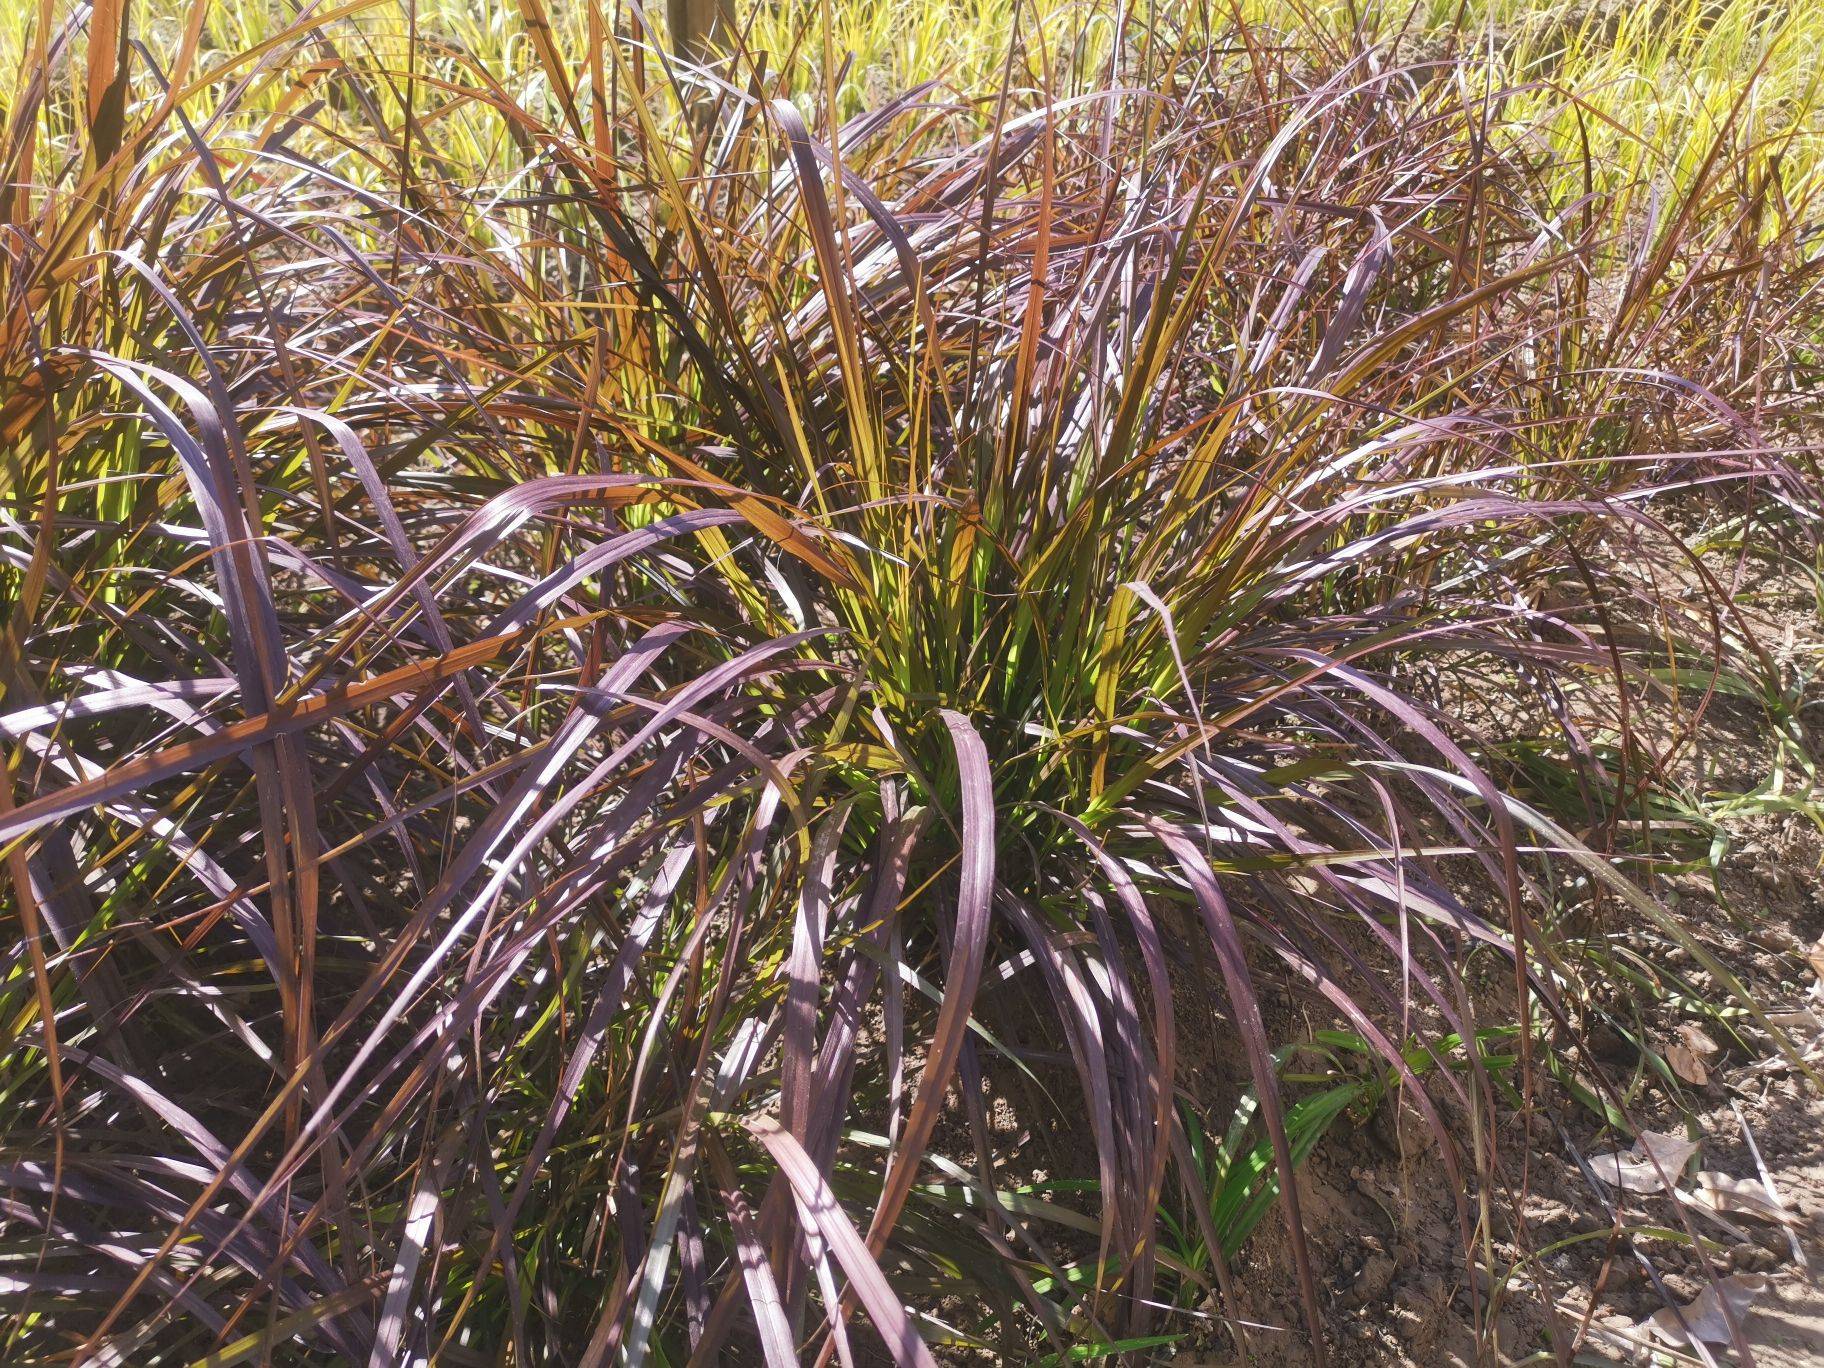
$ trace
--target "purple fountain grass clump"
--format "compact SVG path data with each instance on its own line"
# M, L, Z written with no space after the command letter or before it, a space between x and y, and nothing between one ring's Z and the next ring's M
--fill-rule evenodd
M1815 524L1816 212L1736 183L1760 150L1723 128L1687 198L1619 242L1595 194L1567 204L1511 90L1468 96L1432 62L1119 22L1128 61L980 103L930 84L834 128L750 50L675 87L629 34L574 71L527 10L543 80L512 84L450 39L414 41L405 71L380 60L351 15L307 12L257 51L202 66L193 25L170 72L99 4L88 100L28 72L8 110L0 412L9 478L0 541L7 945L1 1296L8 1362L813 1361L932 1363L936 1342L1008 1357L1140 1355L1178 1339L1207 1295L1233 1314L1231 1257L1278 1204L1314 1363L1324 1358L1323 1305L1290 1174L1346 1110L1403 1106L1422 1119L1453 1192L1465 1259L1521 1184L1496 1124L1549 1086L1539 1034L1579 1012L1553 912L1557 869L1579 869L1676 937L1678 925L1616 870L1722 675L1779 673L1682 529L1736 518L1798 543ZM1282 994L1296 990L1356 1044L1359 1073L1318 1095L1283 1086ZM1039 1180L1003 1138L1021 1105L1054 1109L1082 1139L1080 1171ZM1213 1051L1247 1092L1233 1135L1182 1082Z

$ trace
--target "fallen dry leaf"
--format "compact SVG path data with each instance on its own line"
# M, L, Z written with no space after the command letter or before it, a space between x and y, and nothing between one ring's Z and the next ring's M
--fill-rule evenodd
M1824 1018L1820 1018L1818 1013L1810 1008L1774 1011L1767 1013L1767 1021L1784 1030L1793 1031L1824 1031Z
M1697 1087L1707 1085L1709 1074L1704 1061L1688 1046L1682 1042L1675 1042L1666 1049L1666 1060L1673 1073L1683 1081Z
M1731 1337L1728 1321L1724 1313L1724 1302L1738 1322L1767 1286L1767 1279L1756 1275L1733 1274L1703 1289L1692 1303L1682 1309L1683 1326L1678 1312L1667 1306L1639 1324L1649 1334L1674 1346L1687 1345L1694 1338L1710 1343L1727 1343Z
M1721 1052L1721 1046L1699 1025L1692 1022L1684 1022L1677 1027L1676 1032L1680 1041L1707 1065L1713 1062Z
M1820 980L1824 980L1824 936L1807 947L1807 958L1815 974Z
M1729 1214L1737 1214L1779 1224L1797 1224L1798 1219L1795 1214L1777 1202L1760 1181L1753 1179L1738 1179L1719 1172L1704 1171L1697 1174L1697 1186L1688 1199L1694 1205Z
M1589 1160L1590 1168L1600 1180L1612 1186L1638 1192L1657 1192L1677 1183L1686 1164L1699 1147L1698 1143L1681 1137L1644 1130L1638 1133L1634 1146L1628 1152L1614 1152L1593 1156Z
M1685 1082L1701 1087L1707 1083L1710 1069L1721 1053L1721 1047L1700 1025L1690 1022L1678 1024L1675 1032L1677 1039L1667 1049L1666 1058L1674 1073Z

